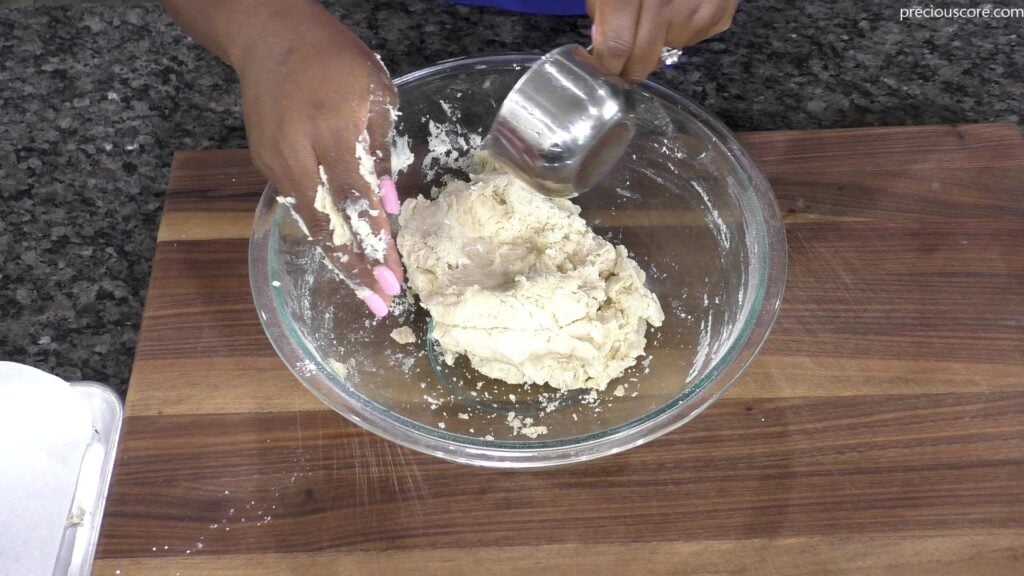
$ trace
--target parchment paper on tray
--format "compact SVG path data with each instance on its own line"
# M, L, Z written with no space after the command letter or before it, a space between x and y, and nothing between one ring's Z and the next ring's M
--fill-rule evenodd
M0 556L4 573L23 575L89 574L119 434L122 412L119 398L104 386L85 382L71 384L39 370L8 362L0 362L0 525Z

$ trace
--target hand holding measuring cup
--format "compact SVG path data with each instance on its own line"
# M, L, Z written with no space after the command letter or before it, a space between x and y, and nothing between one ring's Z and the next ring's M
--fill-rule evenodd
M695 44L728 29L737 8L738 0L587 0L587 10L593 20L592 37L595 58L606 73L634 83L642 81L663 63L663 51L664 47L681 48Z
M608 175L621 157L634 134L634 107L628 82L642 80L657 67L675 64L681 53L679 47L694 43L729 27L737 0L590 0L587 7L594 19L592 50L575 45L563 46L548 53L529 69L512 89L497 114L483 146L493 159L544 195L559 198L574 197L594 187Z

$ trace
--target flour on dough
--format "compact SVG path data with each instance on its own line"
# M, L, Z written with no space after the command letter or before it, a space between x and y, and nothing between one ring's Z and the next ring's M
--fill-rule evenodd
M434 201L420 197L406 201L401 210L398 243L411 285L434 320L433 333L449 364L462 354L483 374L512 383L548 384L559 389L592 388L602 390L645 352L647 324L660 326L665 318L657 297L644 286L645 274L621 246L615 246L592 232L579 214L581 209L570 201L543 197L515 178L496 169L474 176L472 183L451 182Z

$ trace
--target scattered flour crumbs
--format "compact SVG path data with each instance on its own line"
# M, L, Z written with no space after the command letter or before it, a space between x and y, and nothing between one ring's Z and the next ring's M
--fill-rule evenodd
M403 326L394 330L390 334L392 339L401 344L408 344L416 342L416 336L410 327L406 326Z

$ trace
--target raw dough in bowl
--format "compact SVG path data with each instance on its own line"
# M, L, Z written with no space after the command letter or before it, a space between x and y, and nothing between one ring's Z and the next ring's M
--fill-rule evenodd
M580 208L570 201L542 196L514 177L500 170L488 169L468 182L457 181L445 187L434 201L421 197L406 201L402 207L397 241L411 286L433 318L433 333L450 365L460 353L481 373L514 384L547 384L559 389L593 388L602 390L644 353L647 325L660 326L665 318L657 296L645 287L645 274L622 246L616 246L595 234L580 215Z

